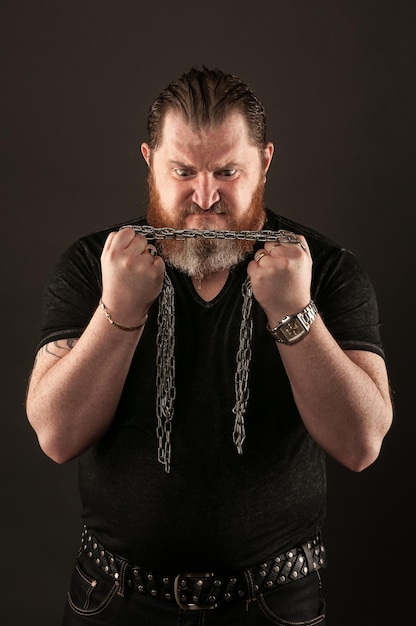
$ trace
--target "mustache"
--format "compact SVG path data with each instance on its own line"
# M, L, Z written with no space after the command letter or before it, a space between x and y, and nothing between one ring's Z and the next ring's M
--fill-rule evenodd
M182 212L182 217L184 218L190 215L200 215L202 216L211 214L214 215L229 215L229 208L227 204L221 200L215 202L212 206L207 209L202 209L197 203L193 202L189 205L185 206Z

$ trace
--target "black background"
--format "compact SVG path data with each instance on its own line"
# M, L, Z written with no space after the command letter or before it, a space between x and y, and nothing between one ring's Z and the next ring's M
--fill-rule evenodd
M411 390L414 372L414 280L415 18L413 1L298 1L260 0L246 7L240 1L174 2L163 0L153 3L99 0L37 1L2 0L0 7L1 74L1 190L2 194L1 275L1 503L1 623L58 626L81 531L75 462L59 467L42 454L24 413L25 390L37 342L41 292L48 271L60 252L79 235L142 213L146 205L146 169L138 148L145 138L145 117L150 103L171 80L196 65L216 66L240 76L252 86L268 111L268 136L277 146L268 180L267 205L272 209L324 232L357 254L371 275L378 295L384 340L396 405L395 421L376 464L356 475L329 460L328 520L325 531L330 566L325 576L329 626L413 624L415 569L413 549L414 455L415 424Z

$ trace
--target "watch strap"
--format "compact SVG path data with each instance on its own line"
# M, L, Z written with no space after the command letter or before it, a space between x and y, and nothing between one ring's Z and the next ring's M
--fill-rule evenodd
M318 309L312 299L305 308L297 314L285 316L273 329L267 324L266 328L273 337L278 343L292 344L298 342L308 334L311 326L318 313Z

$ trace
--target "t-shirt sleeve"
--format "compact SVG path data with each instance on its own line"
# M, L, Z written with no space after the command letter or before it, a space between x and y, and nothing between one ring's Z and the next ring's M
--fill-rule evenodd
M43 293L40 330L40 339L38 345L38 349L47 343L61 339L72 338L79 338L88 324L98 304L101 293L101 272L100 257L102 246L101 242L97 240L80 239L69 247L58 260L51 272Z
M312 296L328 329L341 347L345 350L366 350L376 353L384 358L384 353L380 330L379 310L373 285L371 280L354 254L346 249L329 249L320 254L315 263L312 286Z

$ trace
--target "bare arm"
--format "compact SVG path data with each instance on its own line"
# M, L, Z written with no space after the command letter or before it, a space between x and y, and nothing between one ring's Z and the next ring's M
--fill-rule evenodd
M373 353L358 350L345 352L338 346L318 316L312 326L309 335L299 343L289 346L279 344L280 353L290 381L295 401L306 427L311 435L326 452L353 471L362 471L377 458L383 439L391 424L392 412L388 380L384 361L381 357Z
M27 400L27 412L29 420L37 434L41 448L51 458L57 462L65 462L80 454L98 440L107 429L111 422L119 399L132 357L140 335L139 333L126 333L110 326L101 311L97 311L83 335L79 340L60 341L41 348L37 355L29 386Z
M276 343L289 378L295 401L301 416L310 434L325 451L353 471L362 471L377 458L385 435L390 427L392 419L392 408L386 367L382 358L370 352L354 350L345 352L341 349L318 316L306 337L299 342L292 345ZM257 263L253 260L248 267L254 295L266 313L270 326L274 327L286 315L298 313L308 304L310 297L312 262L305 238L299 237L305 248L291 244L276 246L265 244L266 255Z
M110 324L101 309L97 309L80 339L63 341L47 344L38 352L29 385L26 404L28 418L37 434L41 447L48 456L57 462L65 462L78 455L97 441L109 427L119 400L134 352L142 334L143 326L134 332L125 332ZM143 237L135 237L134 232L127 229L110 235L104 248L102 258L103 282L103 299L114 320L125 326L136 326L145 322L148 309L160 291L163 279L164 265L162 259L143 253L148 244Z

